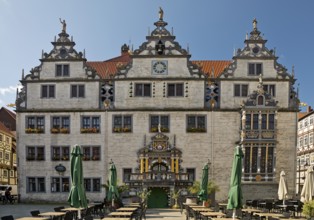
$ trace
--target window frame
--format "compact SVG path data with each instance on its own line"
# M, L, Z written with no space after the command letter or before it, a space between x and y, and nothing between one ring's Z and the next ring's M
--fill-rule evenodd
M184 97L184 83L167 83L167 97ZM171 91L169 87L172 86L173 86L173 94L170 94L170 90ZM178 89L178 86L181 86L181 88L179 87ZM177 93L182 93L178 95ZM182 91L177 91L180 90Z
M67 177L62 176L58 176L58 177L53 176L52 178L51 176L50 188L50 192L53 193L69 193L70 191L70 177L66 176ZM56 182L53 181L56 180Z
M101 178L84 178L83 182L84 188L86 192L93 192L97 193L101 192ZM95 187L96 183L98 186L99 187Z
M52 147L51 145L51 160L54 161L69 161L70 159L70 146L66 145L61 145L57 146L53 145Z
M186 132L188 133L192 133L196 132L205 133L207 132L207 119L206 115L187 115L186 118ZM200 121L202 118L204 122L204 125L198 125L201 123ZM193 125L190 126L191 123L195 124ZM194 119L194 123L193 123L192 119L193 121Z
M29 176L31 177L26 177L26 193L46 193L46 178L44 177L37 177ZM30 179L35 180L31 183L34 185L35 189L30 190Z
M68 64L56 64L55 69L56 70L55 75L57 77L69 77L70 75L70 65ZM59 72L58 67L62 68L61 69L60 71L61 71L59 75ZM65 68L67 65L67 72L66 74Z
M86 88L85 90L85 85L83 84L74 84L70 85L70 98L85 98L86 95L85 94Z
M41 98L44 99L55 99L56 97L56 85L52 84L43 84L45 85L41 85Z
M97 115L90 116L86 115L82 116L81 117L81 133L100 133L101 117Z
M31 146L27 145L25 149L26 151L26 161L44 161L45 159L45 146Z
M272 96L272 97L276 97L276 84L263 84L263 90Z
M135 83L134 88L134 96L137 97L151 97L152 95L152 84L150 83ZM145 86L147 86L150 88L145 88ZM150 94L147 94L148 93Z
M248 76L260 76L258 75L263 74L263 63L261 62L252 62L248 63ZM260 64L260 72L258 72L258 67ZM251 72L252 70L253 72L253 73Z
M234 97L247 97L249 93L249 85L247 84L243 84L244 83L240 84L234 84ZM244 90L245 92L245 88L246 86L246 94L243 93L245 93Z
M45 116L26 116L25 121L25 129L26 133L45 133ZM31 122L33 123L30 123Z
M161 115L151 114L153 115L149 115L149 131L152 133L158 132L158 127L160 123L161 128L161 132L170 132L170 115ZM153 117L158 117L158 124L152 123ZM167 120L167 122L165 125L165 120Z
M85 161L101 161L101 146L99 145L92 145L90 146L82 146L82 159Z
M51 116L51 133L70 133L70 131L71 121L70 116Z
M113 133L128 132L132 132L133 130L133 119L132 115L113 115L112 123L113 123L112 127L112 131Z

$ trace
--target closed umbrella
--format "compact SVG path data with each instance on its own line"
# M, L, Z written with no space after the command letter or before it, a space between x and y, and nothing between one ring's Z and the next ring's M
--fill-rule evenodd
M283 171L281 171L280 176L278 191L278 198L279 200L283 200L283 205L285 205L285 200L288 194L288 189L285 177L285 172Z
M110 164L109 175L109 187L107 197L108 201L112 200L112 206L114 206L114 199L116 199L120 196L119 195L117 187L117 175L116 168L113 162L111 160Z
M306 172L306 176L305 178L303 187L301 193L301 201L304 203L312 200L314 195L314 179L313 166L310 166Z
M203 207L205 204L206 199L207 201L208 195L208 164L206 164L203 168L201 183L200 188L200 192L198 193L198 197L202 202L203 200Z
M242 163L243 153L240 147L238 145L235 150L231 175L230 184L230 188L228 196L228 202L227 209L233 209L233 218L235 218L235 213L237 208L242 208L242 199L243 199L241 186L242 170Z
M82 157L81 150L79 145L75 145L72 150L71 155L70 163L71 165L71 178L72 184L70 192L68 197L68 201L72 207L79 208L87 208L87 201L85 192L83 184L83 174ZM78 214L78 218L80 219L81 218L80 214L81 214L79 209Z

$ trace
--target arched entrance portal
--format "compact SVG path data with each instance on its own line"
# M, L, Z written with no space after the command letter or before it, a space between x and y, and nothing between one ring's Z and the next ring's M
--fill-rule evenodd
M148 199L148 208L167 208L168 206L168 193L166 189L165 188L155 187L154 188L150 188L151 192L151 193Z

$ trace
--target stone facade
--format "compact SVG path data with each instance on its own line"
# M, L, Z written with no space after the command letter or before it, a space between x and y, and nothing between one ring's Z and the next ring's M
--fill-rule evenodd
M83 53L75 51L73 42L64 30L53 43L54 49L49 53L44 53L41 60L41 65L32 69L30 74L22 77L23 89L17 94L17 131L19 167L19 190L22 201L54 201L67 200L70 173L69 148L78 143L84 150L84 176L89 200L102 200L105 196L105 189L98 186L107 182L109 162L113 160L117 168L119 184L126 182L132 185L132 178L126 178L124 174L141 176L146 179L148 174L152 177L162 171L174 178L166 181L175 181L175 187L186 189L189 183L201 178L203 165L209 162L209 179L215 182L221 190L216 193L216 200L227 200L234 148L237 144L243 147L244 153L243 177L244 199L265 198L276 198L280 170L285 170L289 185L295 185L295 168L296 116L298 109L297 97L293 87L295 79L283 66L277 63L277 58L272 50L267 50L266 41L261 37L254 20L250 37L245 40L245 47L237 51L231 61L191 61L189 52L181 47L172 34L165 28L167 23L161 19L155 23L156 28L142 45L134 51L128 52L128 47L124 44L121 56L104 62L87 62ZM67 171L58 173L54 168L60 164L65 167ZM186 173L187 183L177 177ZM33 148L36 159L28 160ZM174 186L165 181L166 187L173 191ZM292 186L289 193L292 197L295 193ZM158 187L156 183L145 187ZM160 145L155 145L155 141L160 141Z

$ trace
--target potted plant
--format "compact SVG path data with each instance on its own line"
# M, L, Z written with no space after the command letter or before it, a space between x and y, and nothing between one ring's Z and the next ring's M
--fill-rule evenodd
M138 196L141 198L141 202L146 203L149 196L150 196L151 192L151 190L144 189L138 192Z
M303 214L309 219L313 219L314 215L314 200L310 200L312 201L308 201L304 203L303 208L302 214Z
M209 180L207 189L210 202L212 205L212 201L214 201L215 196L215 192L220 190L219 189L219 188L214 182L210 181ZM191 197L193 203L196 203L197 194L199 193L200 189L200 182L198 181L194 181L193 185L188 188L189 193L192 195L192 199Z
M170 195L173 200L174 198L175 203L172 208L177 209L179 208L178 201L179 196L180 198L181 193L181 189L177 190L172 191Z

